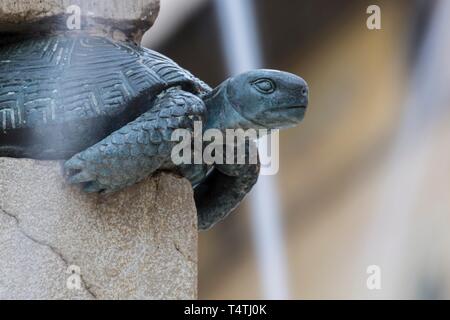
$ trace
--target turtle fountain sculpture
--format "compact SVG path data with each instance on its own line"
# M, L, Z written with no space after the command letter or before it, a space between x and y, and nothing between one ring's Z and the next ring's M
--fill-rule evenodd
M259 174L259 162L244 164L204 163L176 165L172 160L172 151L177 142L172 139L174 131L180 129L191 131L195 121L202 121L203 130L214 129L224 132L228 129L274 129L292 127L303 119L308 103L308 86L302 78L290 73L273 70L254 70L232 77L213 89L168 58L159 53L127 41L118 41L107 37L81 34L59 34L12 41L0 46L0 157L10 157L49 160L64 160L64 169L68 183L80 185L84 191L110 193L134 184L161 170L174 172L190 180L193 185L200 229L207 229L228 215L242 200L256 182Z

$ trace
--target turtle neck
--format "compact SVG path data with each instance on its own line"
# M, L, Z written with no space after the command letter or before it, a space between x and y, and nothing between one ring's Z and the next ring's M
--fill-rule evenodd
M227 129L244 129L244 130L252 128L254 129L263 128L262 126L243 117L236 109L228 98L227 89L229 79L216 88L204 98L204 101L207 109L206 124L203 126L204 130L213 129L217 129L223 132Z

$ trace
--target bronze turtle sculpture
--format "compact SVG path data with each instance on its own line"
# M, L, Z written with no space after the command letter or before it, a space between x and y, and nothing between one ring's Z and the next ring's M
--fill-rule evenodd
M85 192L113 192L134 184L161 170L176 172L193 183L200 229L207 229L228 215L241 201L257 181L260 163L236 164L174 164L171 158L171 151L177 143L171 137L176 129L192 130L195 121L202 121L204 131L213 128L223 132L227 129L269 129L292 127L303 119L308 102L308 86L302 78L290 73L272 70L256 70L247 72L229 79L213 89L168 58L154 51L129 43L98 36L80 35L51 35L9 43L0 47L0 157L65 160L64 168L70 183L80 184Z

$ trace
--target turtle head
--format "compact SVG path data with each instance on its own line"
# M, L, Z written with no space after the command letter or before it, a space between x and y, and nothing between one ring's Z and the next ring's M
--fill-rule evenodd
M242 127L256 128L277 129L292 127L298 124L304 117L308 103L308 97L309 91L307 83L300 77L290 73L273 70L253 70L229 79L223 84L224 88L225 100L239 115L247 121L240 121Z

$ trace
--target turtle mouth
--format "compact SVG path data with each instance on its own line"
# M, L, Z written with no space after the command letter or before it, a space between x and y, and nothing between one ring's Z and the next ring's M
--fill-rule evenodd
M298 104L300 105L281 106L269 109L266 115L272 118L272 121L275 121L275 127L280 128L288 128L293 127L299 123L303 119L306 112L307 106L302 104Z
M279 111L288 110L305 110L308 108L304 105L296 105L294 106L290 106L282 107L278 108Z
M292 106L286 106L276 107L266 110L270 112L275 112L290 111L295 111L300 110L304 111L308 108L307 107L306 105L296 105Z

